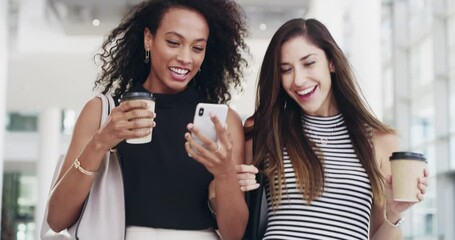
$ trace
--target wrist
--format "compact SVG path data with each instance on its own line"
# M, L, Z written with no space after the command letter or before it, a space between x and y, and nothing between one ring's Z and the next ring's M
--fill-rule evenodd
M390 226L394 228L399 228L404 220L405 219L403 215L402 217L402 214L398 214L388 213L387 209L384 209L384 222Z
M237 182L237 175L234 166L230 167L225 168L225 170L214 175L214 180L218 181L219 182L230 181L231 179L235 179Z
M384 211L384 215L388 217L387 218L390 222L395 223L399 221L399 220L403 218L403 217L402 213L393 211L389 207L385 207Z
M110 150L111 148L111 146L108 146L101 141L98 131L92 138L88 144L90 148L94 151L98 153L104 153Z

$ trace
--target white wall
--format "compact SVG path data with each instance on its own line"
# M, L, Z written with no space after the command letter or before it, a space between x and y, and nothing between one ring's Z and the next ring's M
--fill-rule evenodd
M23 111L40 110L47 107L69 108L79 110L86 101L94 95L91 90L98 70L94 64L93 57L102 42L102 36L66 36L55 18L44 11L45 0L30 0L21 2L18 20L18 29L14 48L11 54L8 66L9 76L7 100L7 110L12 111Z

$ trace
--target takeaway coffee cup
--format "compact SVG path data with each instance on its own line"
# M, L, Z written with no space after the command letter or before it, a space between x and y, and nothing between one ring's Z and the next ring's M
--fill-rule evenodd
M418 178L423 176L424 169L426 168L427 163L426 159L423 154L411 152L393 152L389 159L391 163L392 175L393 198L395 201L408 202L419 202L417 195L419 191L418 186Z
M121 102L132 101L143 101L147 103L147 106L150 111L153 112L155 111L155 99L153 95L149 93L143 92L128 92L123 94L122 94L119 101ZM152 139L152 132L146 136L138 138L127 139L126 142L132 144L141 144L150 142ZM137 131L145 131L149 129L147 128L143 128L139 129L134 129ZM136 119L132 119L129 121L141 121L141 118L134 118Z

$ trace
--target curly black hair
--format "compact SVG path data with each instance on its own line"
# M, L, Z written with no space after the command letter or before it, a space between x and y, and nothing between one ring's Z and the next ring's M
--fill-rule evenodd
M101 89L102 93L110 93L117 96L128 90L131 86L144 83L150 71L150 63L144 63L145 52L144 45L144 29L148 28L152 34L155 34L165 13L171 8L175 7L195 10L204 16L209 26L209 35L205 58L201 66L201 70L190 83L206 95L208 101L220 103L227 103L231 97L229 91L230 85L241 89L241 80L243 76L243 68L248 66L243 54L249 52L244 40L247 35L245 20L245 15L241 7L232 0L147 0L134 7L132 11L123 19L119 26L112 31L102 45L100 53L95 56L101 65L101 73L95 82L94 89Z

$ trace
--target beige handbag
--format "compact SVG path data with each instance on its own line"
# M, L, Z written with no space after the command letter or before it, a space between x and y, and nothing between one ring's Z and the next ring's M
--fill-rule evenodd
M58 233L53 232L46 221L48 213L47 206L41 230L41 239L48 240L65 240L69 239L90 240L120 240L125 238L125 220L123 178L120 163L116 152L107 152L99 170L96 176L79 218L76 223L65 231ZM102 100L102 106L101 126L104 125L111 109L116 107L112 97L101 94L97 96ZM61 156L54 172L52 183L54 184L64 159Z

